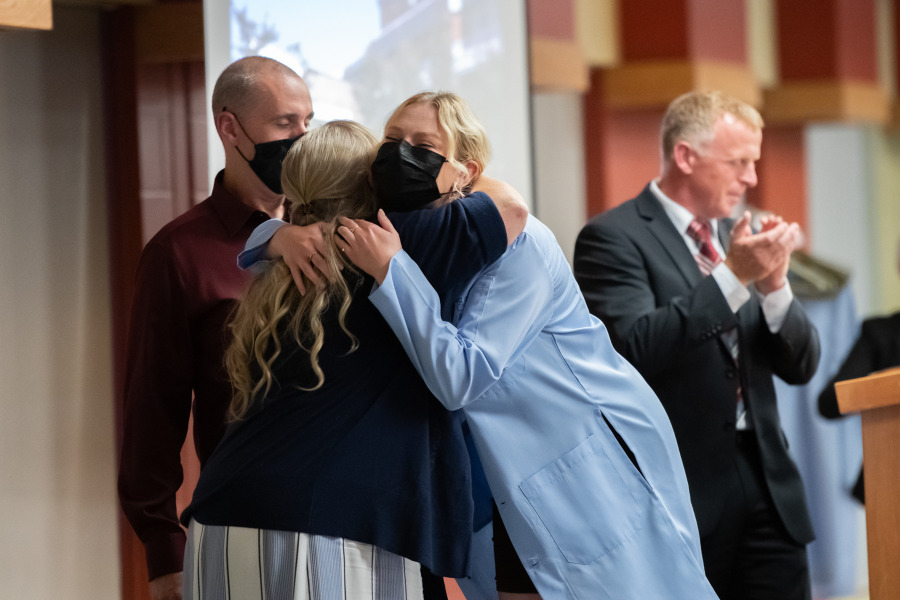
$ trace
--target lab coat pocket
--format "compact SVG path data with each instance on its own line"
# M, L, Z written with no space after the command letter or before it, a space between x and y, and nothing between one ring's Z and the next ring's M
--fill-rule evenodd
M453 318L460 330L465 330L469 338L475 339L480 321L484 314L485 304L494 284L494 277L489 275L482 275L473 284L465 296L457 299L453 308Z
M622 477L636 478L637 473L607 427L596 431L572 450L564 454L521 483L519 487L568 563L590 564L616 548L641 528L646 503L637 501L635 494L645 495L649 493L641 482L633 481L630 486Z

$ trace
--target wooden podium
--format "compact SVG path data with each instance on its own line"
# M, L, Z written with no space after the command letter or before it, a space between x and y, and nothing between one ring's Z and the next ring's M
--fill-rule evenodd
M865 377L837 383L835 387L840 411L844 413L860 412L862 420L866 515L870 600L900 600L900 368L895 368Z

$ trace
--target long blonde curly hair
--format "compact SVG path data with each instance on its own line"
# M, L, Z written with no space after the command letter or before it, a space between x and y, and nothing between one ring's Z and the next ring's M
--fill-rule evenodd
M271 366L282 351L282 342L287 335L309 354L310 363L317 380L314 386L299 389L316 390L324 384L324 374L317 361L325 340L322 317L329 308L337 308L340 327L351 341L351 352L357 348L357 340L347 328L345 320L353 294L344 276L315 285L304 277L305 295L300 294L284 261L278 260L256 278L240 301L230 325L233 337L224 357L234 392L228 411L229 421L243 420L256 398L264 397L275 384ZM368 167L377 149L377 139L364 127L352 121L332 121L306 134L291 147L282 165L282 185L286 198L292 202L291 223L296 225L321 224L328 249L323 257L335 273L357 273L339 250L334 242L339 216L368 219L374 212L374 197L368 182Z

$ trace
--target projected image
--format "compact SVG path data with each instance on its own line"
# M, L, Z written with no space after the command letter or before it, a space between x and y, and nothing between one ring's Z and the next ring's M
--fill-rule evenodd
M272 57L290 66L305 79L310 89L317 123L338 119L356 119L380 136L387 117L402 100L421 90L451 90L465 97L487 129L494 153L488 172L511 181L528 197L530 193L530 133L524 11L521 0L342 0L336 3L317 0L232 0L230 11L230 60L256 54Z
M345 70L364 56L369 43L380 36L380 17L377 3L373 0L348 0L341 3L340 19L331 3L288 0L233 0L231 7L231 60L251 55L262 55L276 59L292 68L305 79L314 98L317 121L322 122L340 118L362 120L352 82L344 80Z

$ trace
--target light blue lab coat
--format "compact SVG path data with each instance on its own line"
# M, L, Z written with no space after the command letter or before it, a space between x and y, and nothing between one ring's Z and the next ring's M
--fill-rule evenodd
M531 216L524 231L497 262L485 269L475 282L455 326L441 320L439 298L414 262L402 250L392 260L387 278L369 297L391 326L433 393L451 410L464 409L493 494L513 544L543 599L712 599L717 597L705 578L695 518L690 503L688 486L671 425L658 399L637 371L613 349L604 325L590 313L552 232ZM643 475L635 468L615 438L607 420L633 452Z

